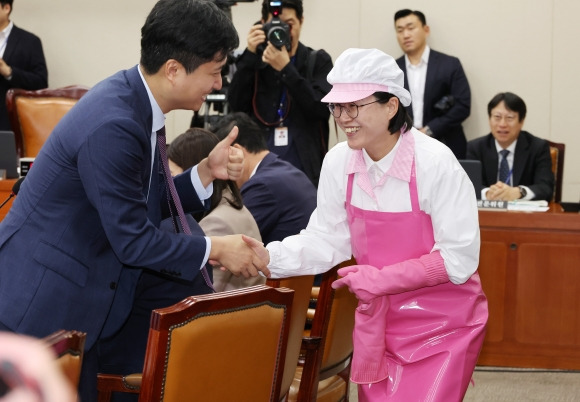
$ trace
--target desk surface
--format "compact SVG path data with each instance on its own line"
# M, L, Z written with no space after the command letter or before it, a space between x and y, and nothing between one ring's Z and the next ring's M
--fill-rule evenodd
M496 229L503 228L516 229L514 228L523 229L574 230L580 230L580 214L573 212L565 212L559 204L551 203L548 212L506 211L479 210L479 219L480 227L492 227Z

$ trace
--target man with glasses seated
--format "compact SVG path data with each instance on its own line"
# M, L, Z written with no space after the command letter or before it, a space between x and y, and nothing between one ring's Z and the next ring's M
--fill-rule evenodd
M522 98L510 92L506 92L495 95L488 105L489 122L491 131L488 135L469 141L467 147L467 158L482 161L482 180L484 187L482 191L482 199L511 201L519 199L528 200L552 200L554 185L554 177L551 167L551 159L549 145L547 141L522 130L526 114L526 105Z

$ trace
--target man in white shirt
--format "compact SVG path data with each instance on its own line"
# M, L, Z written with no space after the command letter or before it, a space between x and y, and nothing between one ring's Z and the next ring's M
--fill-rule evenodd
M397 63L405 74L404 87L410 91L412 98L412 106L406 107L414 122L414 126L424 133L439 140L448 146L458 159L464 159L466 151L466 138L461 124L470 115L471 98L469 85L459 59L433 50L427 44L427 39L430 33L430 29L426 22L425 15L419 11L406 9L397 11L394 18L398 42L405 55L397 59Z

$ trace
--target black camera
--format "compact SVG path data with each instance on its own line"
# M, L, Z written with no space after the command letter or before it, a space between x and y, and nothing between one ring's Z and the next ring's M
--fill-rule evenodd
M276 48L281 49L284 45L289 52L291 48L290 26L279 19L282 11L282 1L269 1L269 10L273 17L272 20L263 25L263 29L266 35L267 41L273 44Z

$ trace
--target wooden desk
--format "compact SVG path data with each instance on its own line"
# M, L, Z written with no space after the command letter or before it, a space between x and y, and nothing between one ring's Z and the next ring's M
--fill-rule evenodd
M17 180L18 179L7 179L5 180L0 180L0 204L4 202L8 198L12 191L12 189ZM4 205L0 210L0 222L5 217L9 210L12 204L14 197Z
M486 337L478 363L480 365L580 370L580 213L565 213L557 203L547 212L521 212L479 211L481 234L481 250L479 270L484 290L488 298L490 313Z

